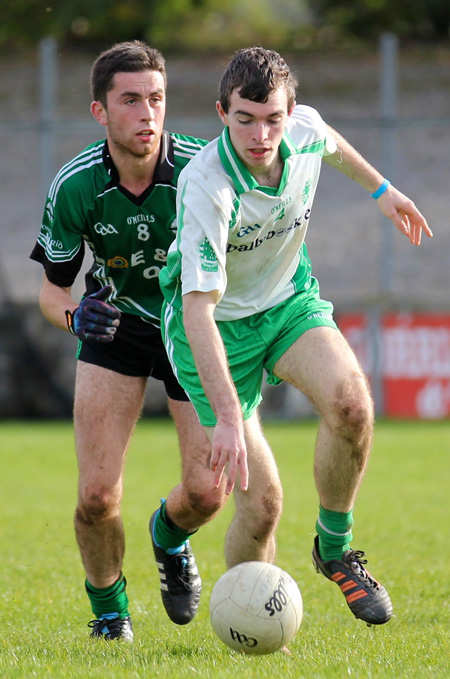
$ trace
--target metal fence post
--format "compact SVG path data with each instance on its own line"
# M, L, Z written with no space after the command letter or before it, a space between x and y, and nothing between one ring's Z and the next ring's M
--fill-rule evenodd
M381 38L380 45L380 54L381 66L380 70L381 136L381 169L385 176L394 183L396 171L396 129L398 90L398 74L397 70L398 40L397 36L386 32ZM393 229L391 221L383 216L383 236L380 256L379 291L383 299L391 293L392 273L392 245Z
M398 45L398 39L396 35L389 33L381 35L380 49L380 169L387 178L394 183L395 178L396 152L396 130L398 87L398 69L397 65ZM378 303L370 310L368 328L373 360L372 387L376 413L384 415L383 374L383 363L381 335L382 329L382 315L390 296L392 284L393 256L392 243L394 235L392 221L381 215L381 244L379 254L378 279Z
M39 131L40 161L39 173L40 197L43 203L55 172L56 146L56 103L57 81L57 44L55 38L51 36L47 36L39 43L40 87Z

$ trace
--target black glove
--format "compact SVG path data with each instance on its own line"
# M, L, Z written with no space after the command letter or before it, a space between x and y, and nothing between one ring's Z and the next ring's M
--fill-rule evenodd
M112 341L117 328L120 322L120 311L105 302L112 290L112 285L107 285L97 292L84 298L73 312L66 311L67 324L70 332L82 340L88 340L103 343Z

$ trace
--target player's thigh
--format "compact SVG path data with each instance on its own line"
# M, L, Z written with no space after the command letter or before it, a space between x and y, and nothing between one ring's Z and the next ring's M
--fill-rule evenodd
M247 491L241 491L239 482L236 483L234 494L237 512L247 521L257 524L265 523L272 526L277 523L282 510L283 492L277 465L274 456L262 430L258 413L256 413L244 422L244 429L247 448L247 455L249 471L249 485Z
M142 409L146 382L146 378L127 376L99 366L78 361L76 377L74 412L74 421L75 437L80 476L92 481L96 477L101 477L106 485L112 484L121 476L125 455L130 438Z
M326 326L313 328L304 333L283 355L276 363L273 371L276 376L293 385L306 394L322 413L335 409L337 404L350 400L364 400L370 403L370 397L366 378L353 351L344 337L338 330Z
M183 480L189 488L198 487L204 487L207 481L210 486L213 473L210 468L211 444L194 408L191 402L174 400L169 398L169 410L172 416L178 435L180 450L183 475Z

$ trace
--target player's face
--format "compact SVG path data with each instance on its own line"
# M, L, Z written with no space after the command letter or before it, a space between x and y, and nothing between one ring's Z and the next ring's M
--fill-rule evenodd
M289 114L286 90L281 87L270 94L266 103L260 103L241 98L236 89L231 93L228 113L226 114L218 101L217 110L222 121L229 129L230 138L234 148L241 159L253 174L268 173L279 161L279 148Z
M98 102L93 102L91 109L98 122L107 128L107 134L109 145L115 147L116 151L140 158L153 155L159 151L159 145L163 129L165 115L166 99L163 75L159 71L147 70L134 73L122 72L118 73L114 76L113 87L107 94L107 109Z

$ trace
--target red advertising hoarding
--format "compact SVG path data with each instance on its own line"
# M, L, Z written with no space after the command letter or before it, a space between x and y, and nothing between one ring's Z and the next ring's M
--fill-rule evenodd
M375 352L379 368L383 394L384 414L388 416L427 419L444 418L450 416L450 314L387 313L381 316L378 328L373 328L369 322L369 316L365 314L345 314L338 318L339 326L353 348L362 364L367 375L372 379L375 362Z

